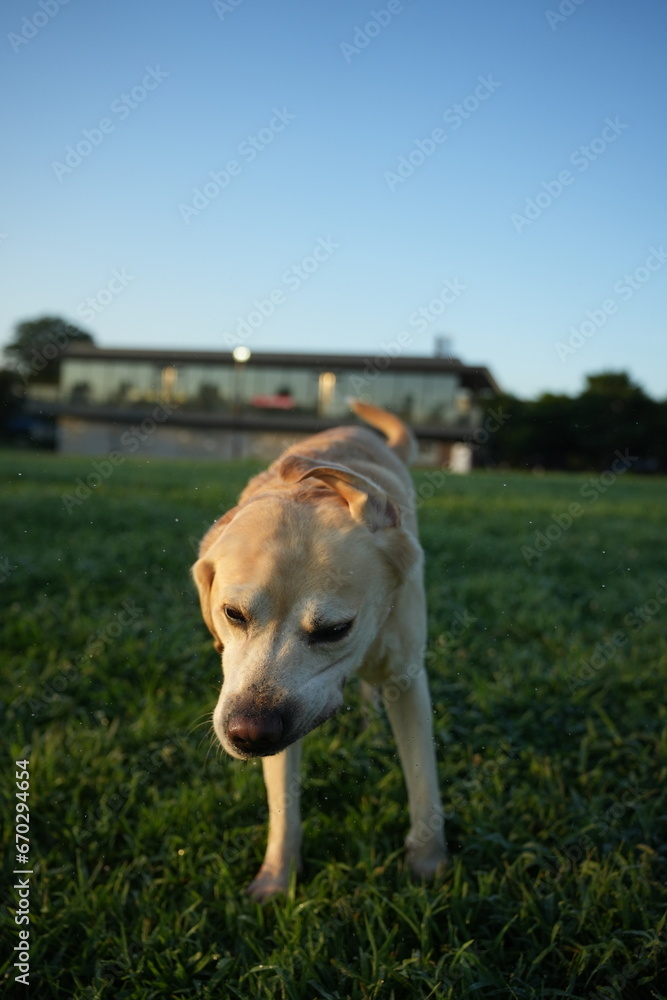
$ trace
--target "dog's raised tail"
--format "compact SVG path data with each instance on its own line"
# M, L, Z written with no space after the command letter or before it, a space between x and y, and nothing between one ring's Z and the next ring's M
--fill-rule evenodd
M406 465L410 465L415 459L417 455L417 447L416 440L412 432L399 417L379 407L351 398L346 401L354 413L367 423L381 431L387 439L388 445Z

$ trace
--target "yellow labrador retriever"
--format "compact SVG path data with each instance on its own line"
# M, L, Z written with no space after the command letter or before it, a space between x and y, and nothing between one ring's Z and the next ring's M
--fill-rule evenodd
M352 673L382 690L407 784L411 826L406 842L411 869L417 877L430 877L446 863L443 817L437 779L429 692L422 660L426 641L426 614L423 581L423 556L418 540L407 465L415 448L412 434L396 416L378 408L352 400L351 407L363 420L382 431L387 440L365 427L341 427L320 433L288 449L269 469L250 480L236 506L216 522L203 538L193 571L205 621L222 656L223 684L212 721L221 746L236 759L262 757L269 809L268 845L261 869L246 891L259 901L286 890L292 865L300 868L301 827L299 798L302 737L341 709L344 683Z

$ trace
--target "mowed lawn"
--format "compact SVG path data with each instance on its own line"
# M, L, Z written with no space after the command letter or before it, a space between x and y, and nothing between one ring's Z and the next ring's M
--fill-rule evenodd
M197 540L215 517L230 506L255 465L128 460L78 505L62 501L93 471L92 461L7 451L0 456L2 479L0 567L3 601L3 917L10 946L15 945L14 759L30 759L31 991L15 984L10 947L2 950L4 995L106 1000L163 998L621 998L667 998L666 897L667 481L612 475L598 489L589 476L480 473L435 482L416 472L430 607L429 669L451 865L438 885L412 884L403 859L407 799L387 720L381 713L364 726L356 683L350 682L345 710L306 738L303 795L305 875L287 897L260 907L242 894L262 859L267 825L261 765L223 758L210 739L210 717L220 685L220 670L189 576Z

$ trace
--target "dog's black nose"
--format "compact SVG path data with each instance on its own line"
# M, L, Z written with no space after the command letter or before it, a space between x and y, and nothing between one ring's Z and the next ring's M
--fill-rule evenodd
M231 716L227 726L227 733L228 737L236 749L242 752L257 754L261 754L271 750L279 743L283 734L283 722L280 714L276 711L257 715L240 712Z

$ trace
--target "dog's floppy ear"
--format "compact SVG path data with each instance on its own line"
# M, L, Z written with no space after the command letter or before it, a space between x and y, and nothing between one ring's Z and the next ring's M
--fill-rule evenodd
M211 612L210 596L215 570L213 562L205 558L206 553L218 539L227 525L233 518L238 511L238 507L234 507L214 523L204 536L199 547L199 558L192 568L192 575L198 589L202 615L207 626L213 637L215 649L221 654L224 647L215 630Z
M204 558L197 561L192 568L192 574L198 590L202 614L205 622L214 640L214 646L219 653L223 653L223 645L216 633L211 614L210 593L214 575L214 567L212 563Z
M238 513L239 507L235 506L214 522L203 537L199 545L198 556L200 560L218 539L228 524Z
M401 527L401 514L398 505L378 486L365 476L361 476L342 465L323 465L304 455L290 455L281 462L278 472L287 483L299 483L306 479L318 479L340 495L346 502L353 517L375 534L377 544L394 572L397 582L404 580L407 574L422 558L422 550L416 539Z
M309 478L314 478L322 481L345 499L354 518L365 524L371 532L400 526L400 514L397 506L382 489L377 486L369 479L335 463L324 465L304 456L290 455L281 464L278 471L283 479L289 483L297 483Z
M376 537L377 543L400 581L422 557L421 549L416 539L402 528L399 507L384 491L369 479L335 463L324 466L305 456L290 455L280 464L279 473L286 482L297 483L309 478L314 478L323 482L345 499L354 518L365 525Z

